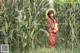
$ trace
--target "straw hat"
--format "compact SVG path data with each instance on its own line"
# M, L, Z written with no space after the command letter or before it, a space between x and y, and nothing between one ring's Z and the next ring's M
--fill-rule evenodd
M55 9L51 8L50 8L48 9L47 9L45 14L47 19L48 17L48 15L47 15L50 10L51 12L51 9L54 13L55 16L56 14L56 13Z

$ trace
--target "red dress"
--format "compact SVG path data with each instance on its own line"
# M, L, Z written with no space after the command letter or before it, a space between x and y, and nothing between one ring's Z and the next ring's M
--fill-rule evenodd
M2 6L2 0L0 0L0 10Z
M49 36L49 47L51 48L55 48L55 42L56 34L58 30L58 24L54 18L48 18L48 24L49 30L48 28Z

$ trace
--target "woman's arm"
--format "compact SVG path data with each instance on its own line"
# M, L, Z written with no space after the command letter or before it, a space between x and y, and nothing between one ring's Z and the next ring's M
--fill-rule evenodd
M48 26L52 28L53 30L54 28L54 24L52 20L50 19L48 19Z
M55 27L54 27L53 31L56 32L59 30L58 23L55 23Z

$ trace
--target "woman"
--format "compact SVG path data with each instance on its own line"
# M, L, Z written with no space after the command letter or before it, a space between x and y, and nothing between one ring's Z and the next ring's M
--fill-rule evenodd
M48 26L49 30L48 28L49 36L49 47L51 48L55 48L56 46L55 47L55 42L56 34L58 30L58 24L55 18L55 12L53 10L49 10L47 14L48 18Z

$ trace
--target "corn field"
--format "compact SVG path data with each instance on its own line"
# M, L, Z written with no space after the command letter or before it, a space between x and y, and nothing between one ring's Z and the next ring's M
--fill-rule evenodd
M0 2L0 44L9 44L9 50L10 52L8 53L30 53L28 52L37 53L49 53L48 50L50 50L48 47L49 44L47 43L49 42L48 37L48 29L47 20L45 15L45 11L49 8L49 2L46 0L0 0L1 1L3 2ZM63 2L65 1L56 0L54 3L54 6L57 13L56 18L59 24L59 30L57 34L56 41L57 49L56 47L55 51L51 50L52 52L53 53L60 53L60 52L57 51L61 51L61 53L69 53L73 52L71 53L80 53L79 48L80 50L80 24L79 26L80 22L80 3L65 3ZM40 51L41 49L39 48L42 48L42 51ZM76 0L78 2L80 1L78 0ZM74 1L76 1L75 0L71 0ZM58 2L56 1L60 1ZM62 2L64 3L60 3ZM43 51L45 52L42 52Z

